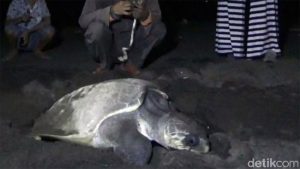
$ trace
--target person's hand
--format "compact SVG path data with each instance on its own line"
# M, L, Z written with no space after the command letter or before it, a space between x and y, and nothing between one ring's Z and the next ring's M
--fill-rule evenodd
M140 21L142 21L146 20L149 16L150 13L148 9L145 8L143 4L136 6L133 8L132 15L134 18Z
M32 17L27 13L25 13L25 14L21 16L21 22L27 23L28 22L29 22Z
M24 32L23 32L21 36L22 40L22 44L20 45L25 46L29 43L29 33L30 32L26 31Z
M120 16L123 15L127 15L127 16L132 14L132 5L129 1L125 0L122 0L113 5L111 9L113 13Z

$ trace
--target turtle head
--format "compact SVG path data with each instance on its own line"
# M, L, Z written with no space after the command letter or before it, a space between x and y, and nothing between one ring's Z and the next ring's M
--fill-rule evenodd
M156 89L149 89L145 97L144 103L138 114L138 119L139 123L138 128L141 134L152 140L154 140L163 146L167 148L182 150L187 150L198 154L203 153L207 153L209 150L209 145L206 132L206 128L199 125L192 119L188 117L176 110L174 106L166 94Z
M190 151L197 154L207 153L208 152L210 148L207 136L205 127L202 127L196 123L196 122L189 118L181 114L176 112L167 119L163 126L163 134L165 145L170 148L181 150L185 150Z

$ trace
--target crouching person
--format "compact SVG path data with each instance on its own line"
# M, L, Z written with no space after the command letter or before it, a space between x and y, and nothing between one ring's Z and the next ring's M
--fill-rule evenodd
M45 0L12 0L9 6L5 26L5 32L8 38L10 49L9 54L4 58L4 62L10 60L17 56L19 50L33 51L35 55L41 58L46 59L48 58L42 51L44 47L48 44L52 38L55 32L54 28L51 25L50 14L46 4Z
M161 21L161 11L157 0L145 0L140 4L135 4L131 1L127 0L86 0L82 13L79 19L79 23L84 30L85 28L85 40L89 50L94 59L99 65L95 71L95 73L99 73L106 69L110 69L113 65L119 61L120 56L123 56L122 48L129 46L131 36L131 32L134 19L137 19L138 24L135 30L134 41L133 45L128 52L128 59L124 65L125 70L132 75L138 74L147 56L153 48L162 40L166 33L165 25Z

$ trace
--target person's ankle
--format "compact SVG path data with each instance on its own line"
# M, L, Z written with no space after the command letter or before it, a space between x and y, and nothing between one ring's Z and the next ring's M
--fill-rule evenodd
M267 51L263 59L264 62L275 62L277 58L277 53L275 51L271 50L270 50L268 51Z
M97 75L95 74L99 75L107 71L109 71L104 67L102 67L104 66L99 64L96 68L92 73L92 74Z
M126 63L125 66L126 71L131 75L135 76L136 75L140 74L140 69L136 66L135 65L130 63Z

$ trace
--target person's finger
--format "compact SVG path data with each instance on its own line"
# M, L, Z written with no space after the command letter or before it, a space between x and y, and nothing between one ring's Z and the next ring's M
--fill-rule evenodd
M123 10L126 11L131 11L133 9L130 7L124 7Z
M126 5L122 7L124 8L128 8L132 9L134 7L131 5Z
M132 5L125 5L121 7L126 8L124 7L128 8L133 8Z
M130 2L126 1L121 4L124 6L132 6L132 4Z
M128 16L132 14L132 12L130 11L125 11L124 10L123 15L127 15Z
M141 5L137 5L136 8L139 9L143 9L143 5L139 4Z

